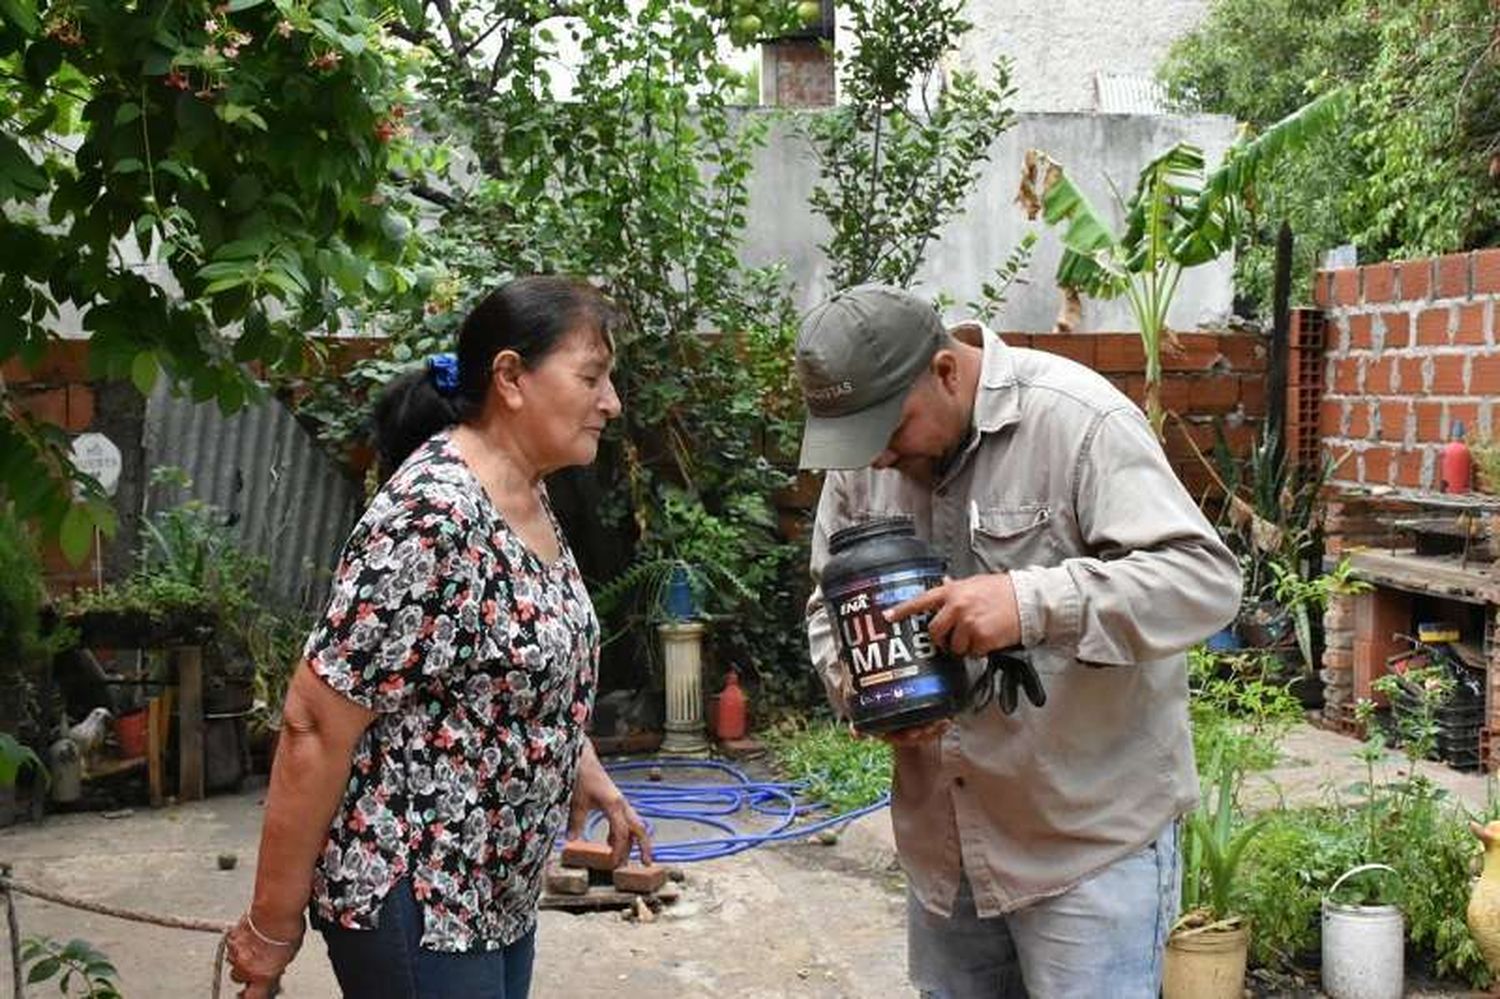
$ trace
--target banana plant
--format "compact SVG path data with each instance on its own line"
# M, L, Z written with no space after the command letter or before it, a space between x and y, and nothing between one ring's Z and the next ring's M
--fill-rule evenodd
M1348 98L1341 88L1324 94L1257 135L1243 132L1214 171L1208 173L1202 149L1180 142L1148 163L1140 173L1136 189L1127 200L1115 192L1124 214L1123 228L1117 230L1065 173L1063 165L1036 148L1026 154L1018 199L1031 220L1040 214L1046 225L1061 226L1064 250L1055 279L1069 302L1081 295L1110 299L1126 295L1144 346L1147 413L1156 432L1161 437L1165 415L1160 402L1162 340L1176 344L1166 319L1184 270L1209 262L1232 249L1252 207L1255 180L1268 165L1286 152L1300 147L1337 121Z

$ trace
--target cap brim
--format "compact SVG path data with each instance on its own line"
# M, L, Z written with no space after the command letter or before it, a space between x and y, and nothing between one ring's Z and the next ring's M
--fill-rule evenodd
M867 467L885 449L900 420L900 415L907 392L898 392L891 398L848 415L836 417L821 417L809 414L806 421L799 460L799 469L854 469Z

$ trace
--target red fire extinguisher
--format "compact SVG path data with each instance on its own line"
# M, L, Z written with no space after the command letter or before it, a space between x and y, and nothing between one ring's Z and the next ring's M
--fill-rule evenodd
M726 672L724 687L719 696L717 708L717 736L722 741L731 741L743 739L747 732L747 701L743 690L739 685L737 672L731 669Z

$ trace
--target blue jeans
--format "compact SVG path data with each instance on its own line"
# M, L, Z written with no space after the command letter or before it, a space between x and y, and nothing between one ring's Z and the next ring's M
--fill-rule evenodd
M967 877L962 877L952 917L941 917L928 911L908 893L909 970L913 985L928 999L1073 999L1082 995L1107 999L1156 999L1159 992L1164 944L1177 913L1180 895L1180 861L1176 823L1170 824L1153 844L1108 866L1062 894L999 917L979 918Z
M423 918L407 880L403 879L392 888L379 912L376 930L352 930L314 920L325 940L331 964L346 999L526 999L529 992L535 945L535 929L510 945L499 950L449 953L421 949Z

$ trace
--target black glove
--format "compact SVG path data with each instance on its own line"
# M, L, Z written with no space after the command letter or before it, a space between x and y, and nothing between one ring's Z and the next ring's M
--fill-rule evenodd
M1046 701L1046 694L1038 674L1027 657L996 650L988 655L985 669L970 691L970 703L976 712L981 709L993 698L997 699L1000 709L1007 715L1013 714L1019 703L1019 692L1024 689L1028 700L1036 707L1042 707Z

